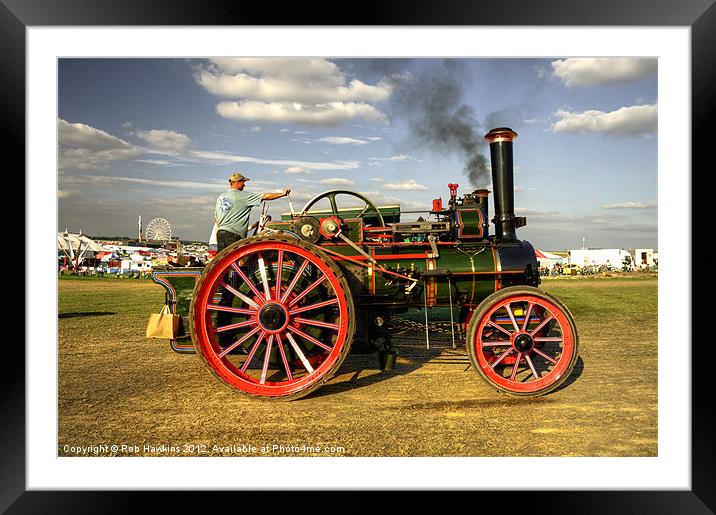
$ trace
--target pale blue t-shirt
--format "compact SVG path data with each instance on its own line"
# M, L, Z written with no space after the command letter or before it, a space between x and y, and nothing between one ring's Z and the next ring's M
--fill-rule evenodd
M224 230L232 232L242 237L246 237L251 208L259 205L262 201L263 195L259 193L254 193L233 189L229 189L218 197L215 207L215 216L219 230Z

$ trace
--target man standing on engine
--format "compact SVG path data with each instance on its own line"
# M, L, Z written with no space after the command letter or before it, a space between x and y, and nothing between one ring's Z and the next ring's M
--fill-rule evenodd
M219 252L233 243L247 236L248 226L251 208L257 206L263 201L273 200L289 195L291 189L285 189L279 193L254 193L244 191L245 183L250 179L237 172L229 177L230 188L219 196L216 202L214 216L218 228L217 235L217 248Z
M279 193L256 193L244 191L245 183L250 179L237 172L229 177L230 188L217 198L214 213L215 224L218 228L216 235L218 252L247 236L248 226L251 208L257 206L263 201L268 201L280 198L290 194L290 189L285 189ZM222 288L219 305L230 306L234 295ZM220 311L217 315L217 327L229 324L231 319L230 314ZM218 338L219 344L223 347L231 343L231 338L225 333L221 333ZM242 352L238 348L235 352Z

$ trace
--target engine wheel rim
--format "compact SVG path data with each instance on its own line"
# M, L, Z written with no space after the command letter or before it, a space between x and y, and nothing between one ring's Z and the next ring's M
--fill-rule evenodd
M559 306L545 298L533 295L525 294L508 297L494 304L479 320L472 344L477 363L485 377L500 387L516 393L534 393L549 388L562 379L569 369L575 354L575 334L567 314Z
M300 392L314 385L329 373L344 351L349 327L348 303L341 282L326 262L310 250L285 242L267 241L253 243L240 247L221 258L202 281L197 290L193 315L197 349L215 373L230 386L255 395L277 397ZM226 290L224 298L231 298L231 306L221 302L222 290Z
M335 200L336 195L340 194L352 196L362 200L365 204L361 212L357 217L362 218L369 209L376 214L380 226L385 226L385 221L379 209L366 197L360 193L347 190L329 190L318 195L307 202L302 209L300 215L302 217L310 214L309 211L314 205L324 198L328 198L331 208L331 212L335 217L340 217L340 213Z

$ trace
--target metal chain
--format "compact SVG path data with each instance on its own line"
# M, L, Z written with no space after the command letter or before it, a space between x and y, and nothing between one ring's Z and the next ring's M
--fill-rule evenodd
M397 317L392 317L390 321L390 326L393 334L398 335L408 331L413 331L417 330L424 331L425 327L424 323L417 322ZM431 333L434 333L450 335L452 334L450 322L431 322L427 325ZM456 324L456 335L462 340L464 337L460 328L459 324Z

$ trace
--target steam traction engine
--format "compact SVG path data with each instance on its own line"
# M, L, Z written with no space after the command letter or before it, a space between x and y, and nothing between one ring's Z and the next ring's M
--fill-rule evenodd
M280 221L269 221L262 215L257 233L219 252L202 271L155 272L155 280L168 288L175 312L188 318L193 349L220 381L249 395L271 399L295 399L315 390L337 371L353 345L375 345L381 335L389 335L392 318L410 310L425 309L426 323L428 310L438 307L447 308L451 319L465 328L467 354L479 375L498 390L515 395L542 395L558 387L570 375L578 355L577 329L569 310L557 299L537 288L540 280L533 246L516 238L516 229L526 224L525 218L514 216L512 143L517 134L509 128L497 128L485 135L490 147L494 193L494 234L489 234L488 190L478 190L458 197L456 184L450 184L450 198L446 207L436 198L426 220L400 222L400 206L378 207L361 194L342 190L328 191L309 201L300 212L284 215ZM362 206L348 209L338 208L337 197L351 196ZM175 340L175 350L188 350Z

